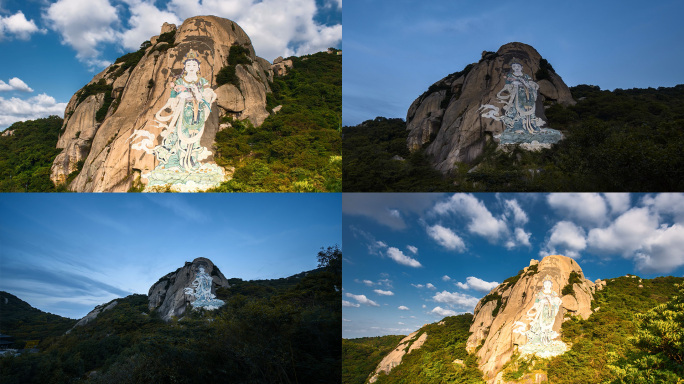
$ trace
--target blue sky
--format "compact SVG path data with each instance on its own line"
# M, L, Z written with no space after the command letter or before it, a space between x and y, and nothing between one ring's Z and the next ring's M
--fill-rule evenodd
M342 0L84 0L0 0L0 47L4 59L0 65L0 131L14 122L43 117L53 114L62 115L70 97L109 64L125 53L137 50L142 42L159 33L164 21L180 25L185 18L200 15L215 15L236 21L250 36L257 55L271 61L279 56L303 55L320 51L332 47L340 48L342 36Z
M344 11L343 125L355 125L378 116L405 118L409 105L434 82L480 59L482 51L495 51L504 44L515 41L531 44L546 59L569 86L584 84L598 85L603 89L673 86L684 82L684 72L681 64L684 60L684 23L680 22L684 9L684 2L677 0L642 1L628 0L589 1L583 0L561 2L534 0L521 2L497 1L464 1L370 0L346 2Z
M391 334L406 334L446 316L472 311L479 300L500 283L528 265L531 259L539 260L548 254L560 254L574 258L580 264L586 277L592 280L635 274L645 278L667 275L684 276L684 194L452 194L364 194L343 194L342 211L344 253L343 266L343 337L350 338Z
M320 248L341 244L341 194L172 194L168 195L74 194L3 194L0 198L0 290L8 291L41 310L72 318L80 318L99 304L134 293L145 294L158 279L198 257L206 257L213 261L227 278L241 278L245 280L282 278L317 267L317 254Z

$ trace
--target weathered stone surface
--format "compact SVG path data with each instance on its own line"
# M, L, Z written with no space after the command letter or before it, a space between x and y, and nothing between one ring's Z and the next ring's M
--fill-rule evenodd
M100 314L115 307L119 303L115 300L111 301L111 302L96 306L95 308L84 317L77 322L70 330L65 333L69 334L75 327L82 326L96 319L98 316Z
M544 257L538 264L533 260L529 266L536 265L536 271L527 267L514 284L504 283L493 289L488 296L501 295L501 304L495 317L492 312L500 304L495 300L486 301L482 299L475 308L473 323L470 329L472 333L467 342L467 350L477 355L480 367L488 384L494 384L504 364L509 361L514 352L529 342L524 332L520 332L520 327L529 325L529 313L535 305L536 296L543 288L545 279L551 281L551 290L559 299L562 288L567 284L571 272L576 272L583 281L579 284L574 284L575 296L564 296L558 312L553 323L553 331L559 333L563 319L567 316L578 315L586 319L592 314L591 306L593 283L583 277L582 269L573 259L558 255ZM479 345L483 346L476 352Z
M245 101L244 97L238 88L231 84L225 84L216 89L217 98L217 102L218 106L230 112L238 113L245 110Z
M415 349L419 349L424 343L428 336L426 332L423 332L420 337L411 343L416 337L420 331L420 329L410 334L400 341L396 348L383 358L374 371L369 380L370 383L377 381L378 375L382 372L389 373L392 369L400 364L403 357L406 353L409 353Z
M174 44L166 50L160 49L166 42L153 43L137 65L120 75L116 69L107 68L93 78L92 84L103 78L113 87L112 94L115 98L102 124L93 124L94 114L100 107L105 94L99 94L87 104L77 102L74 94L66 109L65 131L60 138L58 148L64 148L64 152L56 158L51 171L51 179L56 183L63 183L70 172L75 171L78 160L85 160L82 170L67 188L81 192L110 192L127 191L140 176L153 170L160 163L153 153L133 148L135 144L140 144L141 138L131 139L135 131L149 132L149 145L153 148L162 142L161 134L164 130L155 119L155 114L163 107L170 96L170 84L183 72L183 59L190 50L197 51L200 61L199 76L208 80L210 88L216 90L215 77L219 70L227 65L230 47L237 44L247 48L252 64L238 64L237 69L243 102L234 91L223 89L216 102L211 107L199 145L213 151L215 136L219 128L219 117L228 113L239 119L248 119L258 127L268 115L266 108L266 93L271 91L267 81L273 77L270 63L256 56L249 37L238 25L229 20L211 16L199 16L186 19L177 29ZM212 153L201 160L204 165L215 165ZM176 27L171 24L164 24L160 33L172 32ZM74 133L80 130L82 136L75 138ZM89 138L88 146L84 145L85 136ZM118 68L121 64L112 64Z
M164 276L151 287L148 294L149 306L150 310L155 309L165 321L169 321L173 316L180 317L185 313L192 298L185 293L185 288L188 288L195 279L200 267L204 268L205 272L211 276L213 281L212 293L215 293L215 289L219 287L229 287L228 281L218 268L209 259L200 257L195 259L192 263L186 262L184 266L175 271Z
M504 87L505 77L509 70L511 61L516 58L523 66L523 72L536 80L536 73L540 67L541 55L531 46L520 43L510 43L503 46L494 54L484 54L482 59L465 70L448 76L433 84L426 92L413 102L408 111L406 120L408 133L407 146L412 152L427 144L426 153L435 167L443 173L448 173L456 167L456 162L472 163L482 152L487 141L504 131L504 124L500 121L482 117L480 107L485 104L496 104L496 95ZM556 73L549 71L549 79L538 80L540 88L536 108L536 116L546 121L544 113L544 101L569 105L575 103L568 88Z
M279 59L274 60L274 64L271 67L275 76L283 76L287 74L288 69L293 67L293 63L292 60L285 60L284 61L282 57L277 58Z

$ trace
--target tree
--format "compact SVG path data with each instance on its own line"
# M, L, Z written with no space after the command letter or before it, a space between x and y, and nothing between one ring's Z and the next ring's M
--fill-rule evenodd
M342 266L342 252L337 244L326 248L321 247L321 251L319 251L317 256L318 260L318 267L324 267L330 269L334 272L341 272Z

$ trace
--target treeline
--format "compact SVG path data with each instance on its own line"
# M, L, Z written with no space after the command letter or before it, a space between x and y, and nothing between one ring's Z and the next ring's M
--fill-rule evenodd
M228 123L232 126L216 134L216 160L219 165L236 168L232 178L214 191L229 192L291 191L300 192L340 192L342 188L341 139L340 135L342 92L341 84L342 62L341 56L334 53L321 52L303 57L290 57L294 64L285 76L275 77L271 86L273 93L267 95L267 109L272 109L280 105L281 109L267 118L261 126L255 129L248 121L239 121L224 117L223 123Z
M45 118L15 123L0 134L0 192L47 192L56 190L50 179L50 169L55 158L61 150L56 148L59 133L64 119L57 116L52 116Z
M0 373L4 383L181 383L204 382L259 383L339 383L341 360L341 269L341 251L336 247L329 247L318 254L331 257L321 264L319 269L292 280L291 284L271 284L233 280L234 287L217 290L217 296L227 303L216 311L192 311L182 318L165 323L157 312L149 309L146 295L134 295L119 300L116 306L98 316L96 320L75 329L67 335L45 339L40 345L41 352L0 359Z
M427 161L421 149L409 156L404 148L408 131L401 130L402 120L378 118L355 127L343 127L345 191L537 191L541 192L564 191L676 191L684 189L684 155L681 150L684 146L684 86L606 91L596 86L580 85L570 89L578 103L574 106L554 105L547 109L548 126L563 131L566 138L552 148L533 153L516 147L506 152L497 150L497 144L490 138L483 154L472 164L460 164L452 174L444 177L423 166ZM374 178L364 177L370 173Z

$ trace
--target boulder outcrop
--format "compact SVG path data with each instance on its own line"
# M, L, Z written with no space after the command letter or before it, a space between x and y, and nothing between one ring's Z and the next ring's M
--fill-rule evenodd
M57 147L63 149L51 167L51 179L56 184L65 183L69 175L73 173L68 189L80 192L112 192L127 191L135 184L149 185L148 175L174 154L193 167L195 174L185 180L186 185L178 190L205 190L209 184L205 174L211 171L216 175L210 182L216 183L227 177L213 159L213 145L219 126L219 117L228 114L238 119L248 119L256 126L260 125L269 114L266 108L266 95L270 90L269 82L274 78L270 62L256 56L249 37L237 24L229 20L212 16L197 16L185 20L179 27L166 23L162 26L161 34L144 43L139 51L126 55L94 77L92 81L72 97L66 108L64 124ZM165 114L170 116L174 110L185 111L181 118L188 119L186 129L190 138L178 138L183 144L181 149L160 148L169 136L169 130L158 116ZM227 66L234 75L231 81L221 86L217 85L217 74ZM170 102L179 92L190 95L177 98L186 100L185 109L174 107ZM185 63L194 60L198 63L196 82L193 76L186 77L188 70ZM196 123L200 119L203 123L200 133L196 133ZM177 88L181 79L189 83L186 88ZM193 91L192 84L199 84L200 93ZM240 55L238 60L229 61L230 55ZM190 100L197 98L193 113ZM230 49L236 45L241 49Z
M478 302L474 312L474 317L467 345L468 352L476 354L481 369L488 384L503 383L501 374L503 366L510 360L515 352L521 355L532 354L542 357L549 357L563 353L568 347L560 339L560 331L563 321L571 316L580 316L586 320L593 312L591 306L595 287L593 283L584 277L582 270L576 261L568 257L558 255L546 256L540 263L534 260L516 276L506 280Z
M173 316L178 317L183 315L192 301L192 297L186 292L196 278L201 269L212 278L211 291L214 294L217 287L230 287L228 281L218 268L209 259L200 257L190 262L186 262L184 266L175 271L164 276L151 287L148 294L149 308L152 310L156 310L165 321L171 320Z
M111 301L111 302L103 304L97 306L90 312L84 317L77 322L71 329L66 332L68 334L76 327L85 325L90 322L96 319L100 314L113 308L119 303L115 300Z
M539 97L535 97L536 103L536 117L546 122L544 108L554 103L570 105L575 103L567 86L546 60L531 46L515 42L503 45L497 52L483 52L480 62L468 65L464 70L449 75L430 86L428 90L414 101L407 112L406 123L409 132L407 142L409 150L414 151L423 148L435 168L446 174L456 168L458 163L471 163L483 152L486 143L504 132L505 126L504 122L492 118L484 117L482 107L502 102L500 92L506 85L506 76L511 70L512 63L520 64L524 73L537 83Z
M421 329L410 334L400 341L396 348L383 358L374 371L369 380L369 383L373 383L377 381L377 379L381 372L388 374L392 369L400 364L404 355L422 347L422 346L429 335L424 331L417 339L416 337L421 331Z

